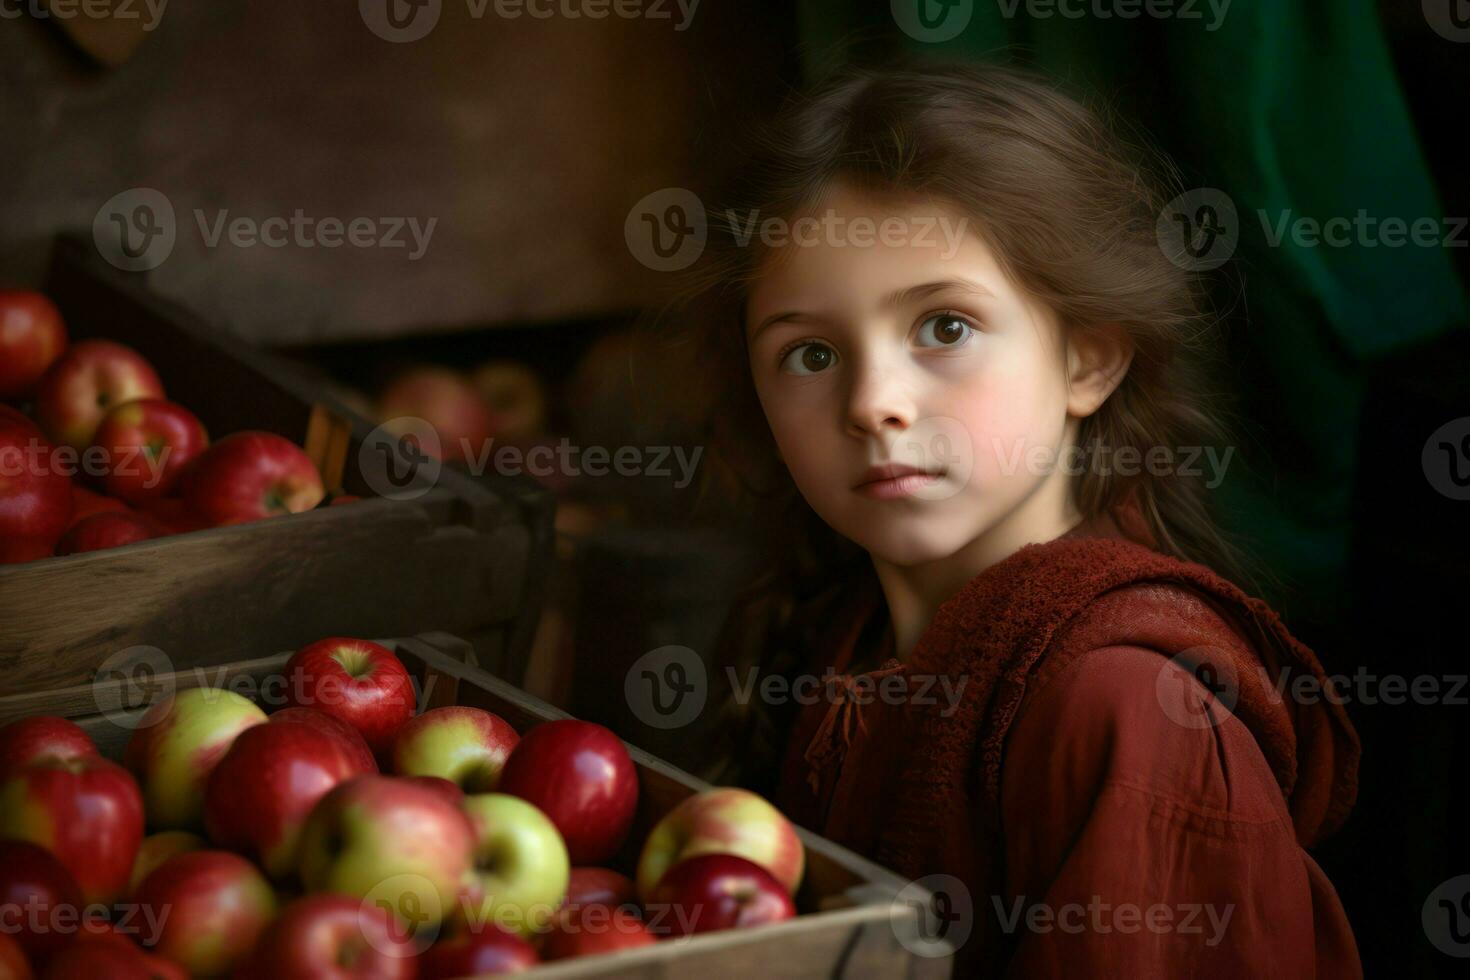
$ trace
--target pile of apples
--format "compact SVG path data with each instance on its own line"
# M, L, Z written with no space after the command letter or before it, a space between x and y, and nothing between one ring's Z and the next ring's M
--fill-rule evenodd
M0 564L92 551L155 537L311 509L326 495L313 460L297 445L273 432L248 431L231 434L212 445L204 426L188 408L168 400L157 372L139 353L124 345L101 339L71 343L59 312L46 296L32 291L0 290ZM30 405L30 416L12 405Z
M190 688L158 702L140 716L119 764L103 759L81 727L56 716L32 716L0 728L0 978L354 978L431 980L523 971L543 961L623 950L692 934L787 920L804 870L803 846L790 822L764 799L742 789L722 788L689 797L657 821L634 864L626 845L638 805L638 772L621 740L603 726L573 719L544 722L519 735L502 717L471 706L438 707L416 715L414 681L392 651L368 641L334 636L302 648L260 692L279 707L271 714L232 689Z

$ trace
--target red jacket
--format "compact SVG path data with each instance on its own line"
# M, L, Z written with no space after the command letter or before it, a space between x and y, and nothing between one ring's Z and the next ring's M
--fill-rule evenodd
M1344 820L1356 792L1357 738L1340 708L1321 698L1290 701L1295 677L1325 684L1322 668L1268 608L1199 565L1177 561L1126 539L1106 518L1049 543L1028 547L981 574L943 604L904 664L893 658L893 636L876 586L857 596L813 673L846 672L854 659L873 668L826 678L823 694L799 713L782 774L779 803L801 824L943 891L960 951L958 975L1146 977L1356 977L1362 974L1351 930L1332 886L1305 849Z

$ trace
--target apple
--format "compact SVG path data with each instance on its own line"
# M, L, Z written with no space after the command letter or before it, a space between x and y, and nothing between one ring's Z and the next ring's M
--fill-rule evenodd
M402 778L431 789L439 793L447 800L457 806L461 804L465 796L464 790L456 784L445 778L434 776L407 776Z
M33 974L19 943L10 935L0 931L0 980L32 980Z
M472 930L495 924L525 936L543 930L566 895L570 866L566 848L553 822L532 803L505 793L467 795L462 805L475 832L474 869L464 890L459 911L461 922Z
M392 381L379 399L378 418L391 433L397 418L419 418L429 423L437 432L439 443L439 458L448 461L461 461L481 453L487 441L495 434L490 411L472 384L460 372L441 367L423 367L410 370ZM423 447L425 452L431 452L434 447Z
M109 549L157 537L158 527L145 517L135 513L123 513L104 511L85 518L72 525L58 540L55 550L57 557Z
M476 844L471 824L464 811L435 790L402 778L365 774L337 785L314 806L300 838L299 877L308 891L326 891L381 903L399 914L410 932L425 927L436 930L439 923L454 911L459 890L471 868Z
M42 429L54 442L82 451L90 446L99 424L114 406L142 398L164 398L163 385L153 368L140 354L128 347L111 341L94 339L75 343L50 367L38 383L36 394L36 415Z
M638 795L638 774L622 741L606 727L590 722L566 719L540 723L522 737L504 766L498 790L530 801L549 816L561 834L574 865L599 864L615 854L626 838L636 811Z
M148 823L152 829L195 830L203 828L203 803L208 776L240 733L267 720L265 713L250 700L232 691L200 687L184 690L148 708L134 730L124 752L124 762L142 786Z
M533 968L541 961L536 949L523 937L492 924L474 932L463 932L434 944L421 957L419 963L419 980L446 980L523 972Z
M549 961L635 948L654 944L658 939L639 917L624 909L598 905L577 905L564 908L558 912L542 944L542 957Z
M698 855L724 853L744 857L764 867L794 895L804 871L804 850L793 826L781 812L760 796L744 789L715 788L686 798L657 823L645 841L636 874L640 895L647 899L663 875L675 864Z
M185 533L210 527L209 521L191 511L183 500L176 497L165 497L147 503L141 510L159 527L159 535Z
M249 980L411 980L416 976L416 948L385 909L344 895L311 894L290 903L263 932L246 969L236 975Z
M238 854L217 850L201 850L175 855L149 874L139 886L135 899L144 923L156 924L156 935L142 936L143 946L186 969L192 977L215 977L227 974L253 947L258 936L276 912L275 896L269 883L255 866Z
M143 831L143 802L136 780L121 766L101 758L83 757L67 759L42 758L0 782L0 837L31 841L51 851L70 872L81 889L85 902L109 904L124 892Z
M73 483L72 489L73 505L72 516L67 528L68 531L83 519L97 513L109 512L118 513L132 513L131 508L120 500L91 491L79 484Z
M107 470L101 484L109 495L137 506L170 494L175 488L184 469L209 446L208 434L199 419L183 406L158 398L142 398L116 406L101 420L93 439L93 446L103 451Z
M312 725L337 739L362 773L376 773L380 771L376 758L359 732L344 721L316 708L293 706L279 709L269 716L271 721L292 721Z
M183 968L161 957L147 953L120 936L82 935L51 959L40 980L167 980L190 980Z
M377 757L386 758L397 732L414 714L416 698L411 679L405 667L390 650L370 641L345 637L332 637L309 644L291 656L284 668L288 704L316 708L349 724L360 733Z
M0 289L0 398L28 398L45 372L64 352L67 342L67 334L61 315L52 302L43 294L28 290Z
M316 724L292 719L276 719L267 724L251 726L238 735L210 774L205 789L204 814L207 837L219 847L245 851L258 860L269 876L276 880L296 871L300 831L314 805L337 784L369 770L347 741Z
M0 840L0 934L13 937L31 962L39 966L70 940L79 923L83 902L81 891L71 873L51 852L36 844L19 840Z
M657 933L681 936L731 928L749 927L788 919L795 915L794 904L785 886L764 868L744 858L725 853L708 853L684 859L668 871L653 889L645 903L651 929Z
M0 417L0 564L28 561L48 556L71 520L73 508L72 483L67 470L57 458L55 449L35 427L10 415Z
M602 905L612 908L627 905L637 907L636 886L630 878L614 870L602 867L572 867L565 902L566 907L586 905Z
M68 719L51 715L33 715L0 726L0 781L40 759L54 758L63 760L77 758L93 758L98 756L97 748L85 731Z
M478 708L463 706L447 706L430 710L405 722L398 732L392 748L392 768L396 774L408 776L438 776L452 781L469 793L489 792L497 787L502 768L518 741L518 735L510 724L498 716Z
M203 838L196 834L186 831L161 831L145 837L140 845L129 880L128 895L134 894L144 878L163 863L176 855L205 849L207 845Z
M300 447L282 436L262 431L245 431L228 435L204 451L186 471L180 483L184 501L188 509L214 526L240 523L280 515L312 510L326 495L322 480L313 461Z
M545 427L547 408L547 395L540 375L526 364L512 360L491 360L481 364L471 375L472 383L490 410L495 434L499 437L515 443L524 443L542 434Z

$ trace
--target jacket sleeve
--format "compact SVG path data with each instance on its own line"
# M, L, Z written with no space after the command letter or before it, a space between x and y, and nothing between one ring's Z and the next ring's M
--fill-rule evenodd
M995 916L1011 947L1009 974L1018 977L1361 977L1357 951L1340 902L1327 879L1297 842L1285 800L1255 740L1242 722L1210 702L1204 687L1158 652L1134 647L1109 647L1080 656L1033 696L1011 730L1000 789L1005 871L1003 894L988 896L978 914Z

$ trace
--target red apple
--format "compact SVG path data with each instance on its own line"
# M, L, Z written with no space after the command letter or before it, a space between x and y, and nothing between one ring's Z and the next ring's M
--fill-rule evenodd
M132 513L131 508L120 500L97 493L87 489L79 484L74 483L72 487L73 505L73 514L67 528L68 531L83 519L97 513L109 512L114 513Z
M359 732L344 721L316 708L298 707L285 707L270 716L270 721L298 722L314 726L338 739L361 772L374 773L380 771L374 756Z
M71 520L73 507L72 483L67 470L58 459L54 448L35 427L8 415L0 418L0 564L24 562L48 556Z
M535 949L526 939L493 924L487 924L477 931L465 931L434 944L420 958L420 980L453 980L457 978L516 973L534 968L541 961Z
M162 399L144 398L116 406L103 418L93 438L93 446L102 450L106 472L101 483L108 494L137 506L172 493L186 467L206 449L209 443L208 434L196 416L183 406Z
M362 499L360 496L348 494L335 494L330 500L328 506L336 506L345 505L358 502Z
M409 674L397 657L385 647L366 640L343 637L332 637L312 643L293 654L284 667L287 703L315 708L348 723L361 734L375 754L385 759L398 730L415 714L415 694Z
M731 928L742 928L790 919L795 913L795 907L784 885L763 868L751 861L729 854L705 854L684 859L665 874L649 896L645 906L650 928L654 933L680 936Z
M637 904L635 883L627 876L606 867L572 867L565 902L566 907L585 905L601 905L612 907Z
M171 858L180 854L207 849L207 845L203 838L190 831L163 831L146 836L140 845L129 880L128 897L136 893L137 888L150 873Z
M246 970L239 975L250 980L412 980L416 974L415 947L384 908L342 895L314 894L298 899L287 906L263 933Z
M439 458L448 461L463 461L469 456L478 456L494 433L492 416L478 392L460 372L440 367L415 368L395 379L382 394L378 410L380 420L391 432L397 418L419 418L429 423L437 432L439 443ZM425 452L431 452L434 447L423 447Z
M615 854L628 834L637 807L638 774L621 740L607 728L590 722L566 719L542 723L527 733L516 746L502 772L499 791L527 799L548 815L563 837L574 865L598 864Z
M44 373L64 352L67 342L67 332L59 312L51 301L41 293L25 290L0 290L0 398L25 398L30 396Z
M394 773L407 776L426 775L447 778L469 793L488 792L496 788L502 768L518 741L518 735L508 722L487 711L467 706L446 706L428 711L407 721L398 731L392 750Z
M139 937L145 947L188 970L193 977L215 977L225 975L251 951L259 935L276 911L274 891L258 869L240 855L218 850L201 850L176 855L146 877L134 897L147 933Z
M204 812L207 835L217 846L245 851L257 859L272 878L280 878L296 870L300 831L314 804L338 783L368 770L346 742L316 724L295 720L276 720L241 731L212 772L206 784Z
M53 854L36 844L18 840L0 841L0 934L14 937L30 961L39 966L71 940L79 928L83 903L81 892L72 875Z
M0 728L0 781L22 768L44 758L68 759L98 757L98 752L90 737L76 724L64 718L50 715L34 715L11 722Z
M152 366L137 352L123 345L104 340L85 340L71 346L48 370L38 384L36 398L36 415L42 429L54 442L82 451L90 446L99 424L113 407L139 398L164 398L163 386Z
M579 905L565 908L559 911L543 941L542 956L548 961L641 947L654 944L657 939L639 917L624 909L598 905Z
M432 776L408 776L403 778L431 789L443 796L448 801L460 806L465 796L464 791L455 783L442 777Z
M763 866L794 895L804 870L804 848L788 818L759 795L743 789L726 787L709 790L686 798L658 822L646 838L636 871L640 895L647 898L664 873L681 861L698 855L726 853L743 857Z
M184 969L163 958L147 953L119 937L84 935L53 957L45 972L41 976L42 980L173 980L190 980Z
M19 943L10 935L0 931L0 980L33 980L33 974Z
M277 434L260 431L247 431L228 435L200 454L181 480L183 499L190 510L214 526L228 525L313 509L325 496L322 479L311 459L299 446Z
M72 874L88 903L110 903L123 894L143 832L143 802L136 780L123 767L101 758L42 759L8 777L0 786L0 837L28 840L50 850Z
M109 549L157 537L157 526L141 514L104 511L90 516L74 524L58 541L55 550L57 557Z
M191 511L182 499L171 497L166 497L148 503L143 509L144 513L159 526L159 535L186 533L207 528L211 526L209 521Z

